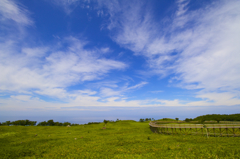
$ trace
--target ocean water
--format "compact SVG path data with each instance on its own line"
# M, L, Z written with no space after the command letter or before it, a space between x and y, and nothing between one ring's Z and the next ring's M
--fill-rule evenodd
M164 106L158 107L97 107L91 106L93 107L80 107L66 108L55 110L41 109L43 110L15 111L0 111L0 122L20 120L24 120L28 119L28 120L40 122L45 121L52 119L56 122L68 122L72 123L85 124L89 122L103 122L104 119L109 120L114 120L114 121L118 119L123 120L132 120L139 121L140 118L152 118L156 119L169 118L178 118L183 121L186 118L194 118L201 115L210 114L231 114L240 113L240 106L219 106L205 107L207 106L199 107L190 107L192 106L178 107L174 106L170 107L162 107Z

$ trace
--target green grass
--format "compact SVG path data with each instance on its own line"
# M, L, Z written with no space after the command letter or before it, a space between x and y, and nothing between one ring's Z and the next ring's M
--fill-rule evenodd
M115 123L108 123L105 130L101 128L105 127L103 123L99 124L84 125L68 127L48 126L0 126L0 158L64 158L108 158L112 159L117 158L134 158L138 159L147 158L213 158L240 158L240 150L239 145L240 141L240 137L211 137L207 138L203 136L185 135L164 135L151 133L148 123L142 122L124 121L120 121Z

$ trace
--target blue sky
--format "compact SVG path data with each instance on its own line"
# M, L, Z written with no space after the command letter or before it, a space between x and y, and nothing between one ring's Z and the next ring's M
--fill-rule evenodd
M69 121L78 123L106 119L116 120L117 118L138 120L143 117L159 118L166 117L179 117L183 119L187 117L193 117L207 113L240 113L240 11L240 1L236 0L171 0L167 1L151 0L124 0L118 1L98 0L54 0L50 1L44 0L0 0L0 7L0 97L0 121L23 119L34 119L39 121L53 119L60 121Z

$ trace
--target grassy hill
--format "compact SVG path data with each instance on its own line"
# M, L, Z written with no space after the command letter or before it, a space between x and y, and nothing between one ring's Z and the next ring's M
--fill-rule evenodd
M240 158L240 150L239 145L240 141L240 137L213 137L207 138L203 136L191 136L183 135L179 136L155 134L149 129L148 123L144 122L124 121L120 121L116 122L111 122L107 124L106 129L102 129L105 127L105 123L96 124L67 127L59 126L0 126L0 158L59 158L112 158L162 158Z

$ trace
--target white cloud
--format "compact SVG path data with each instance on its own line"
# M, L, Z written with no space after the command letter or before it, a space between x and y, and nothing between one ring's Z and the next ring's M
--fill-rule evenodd
M105 59L101 54L110 52L110 49L106 47L87 50L83 48L87 43L86 41L80 40L74 37L71 37L60 39L58 45L40 46L32 46L26 47L24 43L27 33L25 32L24 36L20 38L16 38L16 36L20 35L21 30L24 30L26 25L30 25L33 23L28 16L28 11L23 8L23 6L18 5L12 1L7 1L5 0L0 2L0 15L2 24L7 27L0 28L2 32L5 32L1 38L0 47L0 67L1 71L0 86L0 91L3 92L22 93L26 94L36 93L38 94L61 98L66 98L72 95L72 94L66 91L66 87L74 85L80 82L95 80L101 78L110 71L116 69L125 69L127 65L121 62L109 59ZM5 28L13 28L15 32L13 33ZM63 52L62 50L64 45L68 47ZM27 96L18 96L22 98Z
M0 30L1 34L0 38L0 42L6 42L6 43L11 41L12 43L16 43L16 41L12 41L12 39L17 39L22 40L23 37L26 37L26 27L30 27L33 26L34 22L33 21L30 17L30 13L24 6L19 3L17 3L13 0L1 0L0 3L0 21L1 25Z
M92 91L87 89L85 90L78 90L77 93L89 95L94 95L98 92L94 91Z
M222 105L236 105L240 103L239 94L237 97L236 94L230 93L229 92L219 93L214 92L212 93L202 93L196 96L199 98L201 98L205 100L206 102L205 106L208 102L211 105L217 105L215 106ZM188 103L190 104L194 104L194 102L192 103Z
M125 89L128 90L140 88L149 83L147 82L143 81L138 84L127 88Z
M84 48L88 42L71 36L64 38L58 38L58 44L47 45L42 45L40 46L36 44L33 47L31 42L29 46L25 44L27 32L24 32L24 36L20 38L16 38L16 35L20 35L19 24L21 29L25 30L25 26L33 24L28 15L28 11L18 5L12 1L4 1L6 0L0 2L1 6L0 5L1 23L15 29L14 34L10 31L5 32L6 28L1 28L5 33L0 42L0 67L1 71L0 86L0 92L8 94L21 94L19 95L11 95L10 98L0 100L3 105L2 109L16 109L16 106L23 109L32 108L41 108L43 105L47 107L58 108L63 104L58 102L59 105L55 105L54 103L42 101L33 96L43 95L48 97L59 98L66 102L70 102L68 106L75 106L71 104L74 104L89 106L96 105L102 105L98 101L100 97L92 96L97 94L98 92L86 89L85 90L67 91L67 87L70 86L87 81L91 81L103 78L105 76L112 70L121 70L126 69L127 65L119 61L104 58L104 54L111 53L111 49L108 47L89 49ZM68 1L68 3L73 4L78 1ZM15 25L10 21L14 21Z
M178 5L178 10L176 12L176 16L180 16L184 14L188 9L187 6L189 2L190 1L184 0L179 0L177 1Z
M1 0L0 3L0 16L1 14L0 21L2 22L6 22L7 20L11 20L19 24L24 25L31 25L32 23L32 22L28 16L28 11L21 6L13 2L15 1L11 0Z
M110 30L114 30L118 29L117 32L114 32L111 37L114 40L119 44L127 48L129 48L137 53L143 50L147 44L151 41L150 33L149 35L149 30L153 30L154 25L153 27L151 24L151 18L150 13L146 12L143 8L146 4L144 2L134 1L98 1L100 7L101 6L105 6L108 10L109 16L110 16L109 20L110 22L107 27ZM142 13L143 12L147 13L145 15L141 15Z
M113 70L121 70L127 67L125 63L118 61L104 58L104 54L111 53L111 49L107 47L103 48L85 49L87 42L76 37L56 38L60 41L58 45L39 46L23 46L21 40L12 38L13 33L0 38L0 71L1 69L0 88L0 92L10 92L13 94L26 94L24 95L13 95L8 99L1 99L2 105L0 109L5 110L15 109L17 104L18 109L29 108L42 108L42 105L56 109L63 107L86 106L192 106L202 106L235 105L240 104L239 96L240 82L240 45L238 44L240 40L240 5L239 1L234 0L217 2L204 9L192 11L187 10L189 1L177 0L178 9L172 19L162 26L153 20L150 12L143 2L133 1L125 3L127 1L98 1L101 16L106 16L101 7L107 7L109 17L109 23L106 28L111 31L111 38L120 45L135 52L135 55L141 55L146 57L150 68L156 74L163 76L173 73L175 73L172 83L177 82L179 87L190 89L203 89L196 93L195 97L202 99L197 101L182 101L178 99L168 100L159 99L145 100L134 100L130 101L124 96L126 92L132 91L140 88L148 83L144 81L130 87L128 83L121 87L119 85L119 81L112 81L96 82L93 86L100 90L99 92L89 89L80 90L69 92L66 88L82 82L101 79ZM13 1L8 1L4 0L0 2L1 23L7 26L12 26L12 21L23 28L24 27L33 23L28 15L28 11ZM52 103L39 100L33 94L55 97L63 99L69 103ZM67 1L60 0L54 2L63 5L66 12L70 14L78 2L77 0Z
M42 57L46 54L49 49L49 48L40 47L38 48L24 48L22 49L22 53L25 53L27 57Z
M23 101L29 101L31 98L31 96L25 95L18 95L16 96L11 96L12 99L17 99Z
M233 105L240 104L238 95L240 87L240 45L238 44L240 40L240 2L236 0L224 0L209 4L207 7L196 10L187 10L189 1L181 1L177 1L178 8L175 15L167 22L163 25L159 22L154 21L149 10L145 9L141 3L130 2L126 5L118 1L99 4L107 8L110 15L108 29L116 31L112 34L112 39L120 45L148 58L149 67L156 73L162 76L174 73L176 76L174 82L177 82L179 87L190 89L203 89L205 93L204 97L210 100L212 96L211 92L218 94L219 99L214 100L215 104L220 104L219 100L228 105ZM225 102L221 100L221 96L219 90L228 94L234 94L235 98L223 98ZM210 102L202 101L203 106L207 104L212 105Z
M118 61L102 58L98 51L99 50L88 50L82 49L85 43L73 37L70 37L65 39L66 40L61 43L69 45L67 50L63 52L56 49L48 49L50 48L54 48L50 46L41 48L40 47L34 48L22 48L22 53L15 50L10 49L10 47L14 48L14 45L10 45L6 48L5 46L4 50L0 50L0 56L2 57L0 61L0 68L4 70L1 74L2 78L0 80L1 85L0 87L1 91L18 91L22 90L37 89L33 91L39 94L60 97L66 96L65 88L69 86L74 85L80 82L89 81L99 79L106 75L110 71L116 69L122 69L126 68L126 64Z
M100 91L101 92L101 96L105 97L112 96L121 96L122 95L122 91L121 90L117 91L110 88L102 87Z
M66 88L58 88L52 87L48 87L46 88L40 88L34 91L34 93L38 93L36 94L47 96L45 95L52 97L56 97L61 99L65 99L65 98L69 97L69 93L66 93L68 92L64 89Z
M100 92L101 96L104 97L112 97L114 96L123 97L123 95L127 92L132 91L136 89L138 89L142 87L147 84L149 83L147 82L144 81L140 82L140 83L133 86L129 86L129 84L127 83L123 86L118 88L114 88L116 89L106 87L106 84L105 87L101 87Z

